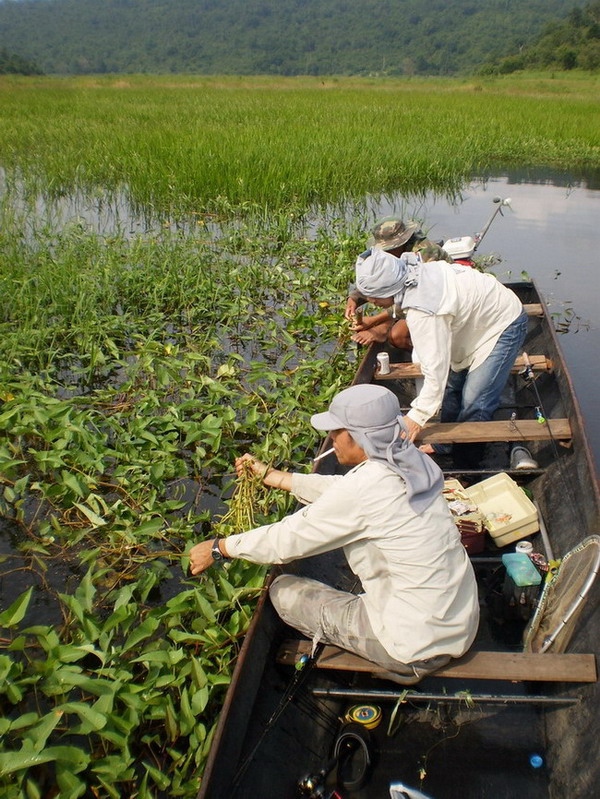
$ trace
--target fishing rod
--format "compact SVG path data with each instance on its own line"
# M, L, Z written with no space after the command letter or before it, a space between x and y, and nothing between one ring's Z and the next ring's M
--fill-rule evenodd
M535 407L535 415L539 424L545 425L548 431L551 447L559 477L564 486L567 499L573 511L574 517L579 519L583 526L585 526L585 519L580 506L573 501L573 493L567 479L564 475L561 462L561 457L558 448L558 444L547 421L548 417L537 384L537 378L533 371L532 366L527 353L524 350L523 354L524 368L520 374L525 381L527 386L532 392L537 404Z
M475 236L475 251L481 242L498 213L503 217L502 207L511 207L512 198L502 198L496 195L491 202L497 205L486 224L480 233Z
M317 641L313 648L311 655L303 655L296 664L294 672L273 712L265 724L254 745L235 773L232 786L235 793L247 769L261 747L264 739L287 708L296 698L316 666L325 646L325 641ZM359 584L359 578L355 577L348 592L353 594Z

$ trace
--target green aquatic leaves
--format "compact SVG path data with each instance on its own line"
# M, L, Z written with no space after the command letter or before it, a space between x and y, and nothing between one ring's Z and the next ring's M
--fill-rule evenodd
M23 619L26 613L31 597L33 588L30 588L24 592L4 611L0 615L0 626L10 628L19 624Z
M148 796L153 796L156 787L181 789L183 795L192 795L197 785L197 769L205 754L204 747L229 678L236 649L237 631L232 634L231 617L238 613L242 596L259 591L264 571L253 567L242 587L238 573L210 581L205 595L199 586L184 590L163 604L152 607L142 604L139 584L135 583L96 597L96 571L89 569L74 596L62 596L72 616L61 632L43 624L21 629L18 644L19 659L0 654L0 703L2 707L0 763L0 781L4 795L18 797L30 782L41 792L57 784L88 787L98 795L128 795L149 775ZM25 710L29 688L35 687L35 709Z
M233 458L247 451L280 466L307 469L318 438L307 422L350 379L356 357L340 336L343 301L359 239L345 230L343 240L318 230L311 239L282 220L274 240L259 222L240 223L223 230L207 249L206 240L167 232L155 239L103 238L79 228L57 235L39 230L30 242L10 222L0 228L0 515L10 522L11 548L0 566L0 576L18 573L21 585L15 596L3 596L0 637L0 792L10 798L29 799L58 789L61 796L194 796L235 659L264 581L265 568L237 561L199 581L188 578L188 551L197 540L212 536L215 522L227 512L234 484ZM274 492L262 496L255 523L276 519L290 507L290 496Z

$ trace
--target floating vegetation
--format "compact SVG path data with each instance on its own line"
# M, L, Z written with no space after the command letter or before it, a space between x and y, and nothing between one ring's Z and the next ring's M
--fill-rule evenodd
M229 510L213 524L212 535L220 537L250 529L256 526L256 513L258 509L261 496L265 494L262 477L254 473L249 463L243 462L241 474L237 477L229 503Z
M575 310L571 301L564 301L560 310L551 312L551 317L553 321L556 332L560 334L572 333L573 334L583 331L587 331L591 329L592 325L590 321L582 318Z
M310 238L282 220L278 240L259 232L261 221L227 226L207 244L205 232L183 235L169 229L157 236L104 238L77 224L61 232L37 228L24 239L22 221L5 212L0 239L0 518L0 535L12 536L0 567L3 612L0 616L0 793L8 797L42 796L55 789L63 796L195 796L216 720L241 641L263 583L265 568L239 561L198 581L189 577L187 551L199 540L229 525L237 531L278 517L289 508L290 496L271 491L255 506L257 481L242 478L227 504L223 503L235 457L250 449L280 464L303 469L317 439L307 422L348 380L355 363L338 341L345 294L361 239L340 223L338 236L319 230Z

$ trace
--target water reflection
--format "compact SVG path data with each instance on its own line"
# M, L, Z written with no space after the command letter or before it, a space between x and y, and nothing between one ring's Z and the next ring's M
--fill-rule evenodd
M481 178L482 183L490 179L505 180L507 185L530 184L538 184L569 188L582 188L596 191L600 190L600 169L589 169L561 170L548 168L542 169L508 168L503 170Z
M597 394L600 383L600 332L598 297L600 293L600 276L598 250L598 224L600 209L600 189L600 175L595 173L577 182L573 173L514 171L510 174L474 181L464 190L462 202L453 205L433 195L411 204L400 198L372 204L373 217L403 209L427 223L434 238L443 238L475 234L481 229L493 208L493 196L512 197L511 208L493 222L479 250L480 254L496 253L502 259L493 271L503 280L518 279L523 270L534 280L547 300L551 311L572 322L560 340L584 417L589 440L598 465L600 462L600 420L597 415Z

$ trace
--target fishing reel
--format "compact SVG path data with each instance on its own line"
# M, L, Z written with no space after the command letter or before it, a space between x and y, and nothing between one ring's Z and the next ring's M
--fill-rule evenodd
M335 766L336 761L332 760L325 768L313 775L306 775L299 780L297 785L298 789L298 796L307 799L341 799L340 795L334 790L332 790L326 786L326 780L329 773Z
M336 788L355 792L364 786L370 776L374 763L374 745L369 733L368 724L352 722L344 724L334 744L333 756L323 769L315 774L305 776L298 781L299 796L309 799L342 799ZM370 715L367 721L373 727L379 722L379 715L375 721Z

